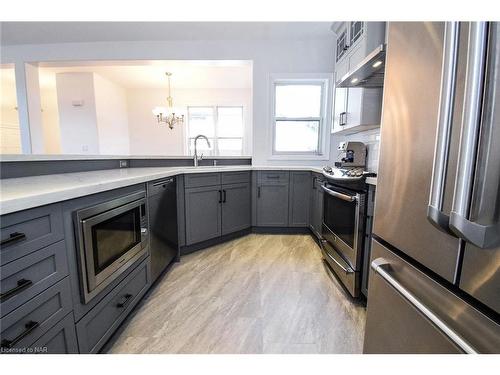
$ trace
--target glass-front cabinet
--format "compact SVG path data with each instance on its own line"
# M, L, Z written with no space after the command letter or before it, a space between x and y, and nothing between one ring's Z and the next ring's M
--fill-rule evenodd
M337 62L344 56L347 51L348 47L348 31L347 27L344 27L339 33L337 38L336 49L336 60Z
M350 35L349 41L350 39L349 45L352 46L358 41L363 34L364 32L364 22L360 21L352 21L354 22L350 22Z

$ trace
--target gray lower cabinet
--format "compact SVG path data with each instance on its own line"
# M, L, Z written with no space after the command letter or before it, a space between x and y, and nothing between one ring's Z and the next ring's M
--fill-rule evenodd
M310 220L310 228L315 235L319 238L321 237L322 224L323 218L323 192L321 186L324 181L319 175L313 174L311 184L312 188L311 195Z
M67 277L57 283L36 296L6 315L1 320L1 341L0 345L3 352L19 350L21 351L32 346L37 340L72 310L69 280Z
M284 183L259 183L257 187L256 220L257 226L266 227L287 227L288 225L289 203L288 205L289 188L288 181Z
M78 353L78 346L74 321L73 314L70 313L53 327L32 345L33 353L50 354L74 354Z
M289 204L289 227L308 227L309 223L310 200L311 186L311 173L302 171L303 172L290 172Z
M59 204L51 204L53 205L44 206L18 212L2 216L1 221L0 236L1 240L0 245L0 264L3 265L36 251L60 240L64 237L63 231L61 205Z
M211 173L196 175L186 175L185 177L191 181L185 187L184 199L185 205L185 223L186 245L191 245L249 228L251 224L251 201L250 172L245 171L241 172ZM212 183L212 186L199 186ZM209 177L216 174L217 178Z
M241 183L239 184L222 185L223 198L222 205L222 215L221 219L222 225L222 235L227 234L245 229L251 227L251 204L250 183Z
M111 292L105 297L86 315L76 325L79 349L81 353L97 353L119 325L132 309L139 301L147 290L150 284L149 261L149 257L135 269Z
M66 255L65 241L60 241L56 243L48 246L0 267L0 316L4 316L42 292L69 274Z
M222 192L220 185L206 187L190 188L185 190L185 198L186 244L189 245L216 237L221 236L221 214Z

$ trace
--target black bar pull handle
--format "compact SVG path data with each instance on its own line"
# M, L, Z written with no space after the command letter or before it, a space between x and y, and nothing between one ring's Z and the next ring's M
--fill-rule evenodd
M260 198L261 194L261 189L260 185L257 189L257 197Z
M219 199L218 203L222 203L222 190L218 190L219 195Z
M0 295L0 302L3 302L24 290L33 284L32 280L28 280L23 278L23 279L18 280L17 285L17 286L1 294Z
M226 191L227 190L223 189L223 203L226 203Z
M18 232L13 232L15 233L11 233L7 239L1 240L0 245L1 246L9 245L22 240L26 239L26 235L24 233Z
M118 303L116 306L119 308L123 308L128 305L132 296L132 294L125 294L123 302Z
M316 184L318 178L316 177L315 176L312 180L312 189L316 190L317 189Z
M27 336L34 330L40 326L39 322L34 321L30 321L24 325L26 329L23 332L13 339L12 340L4 339L1 342L0 346L3 348L11 348L20 341Z

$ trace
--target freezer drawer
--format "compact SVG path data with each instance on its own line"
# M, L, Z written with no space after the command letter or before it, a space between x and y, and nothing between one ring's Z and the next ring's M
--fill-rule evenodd
M477 310L439 283L411 265L375 240L372 240L371 270L368 293L367 316L363 353L461 353L465 352L500 353L500 325Z

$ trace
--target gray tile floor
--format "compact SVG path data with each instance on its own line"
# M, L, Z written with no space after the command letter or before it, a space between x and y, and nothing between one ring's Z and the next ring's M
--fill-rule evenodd
M325 270L318 247L309 235L272 235L253 234L185 256L169 271L108 343L106 351L112 353L361 353L365 322L365 307L349 298L336 279L331 279Z

